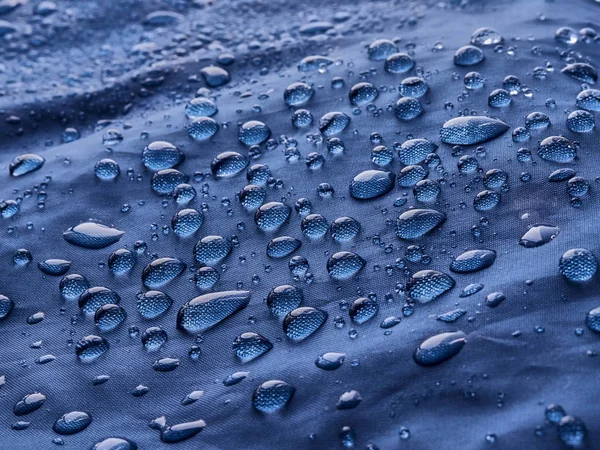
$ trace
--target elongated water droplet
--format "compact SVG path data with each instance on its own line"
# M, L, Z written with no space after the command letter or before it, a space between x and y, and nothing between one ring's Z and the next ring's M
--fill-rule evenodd
M177 321L177 328L192 333L197 333L212 327L216 325L233 314L245 308L248 304L250 300L250 291L225 291L206 294L196 297L183 305L178 312Z

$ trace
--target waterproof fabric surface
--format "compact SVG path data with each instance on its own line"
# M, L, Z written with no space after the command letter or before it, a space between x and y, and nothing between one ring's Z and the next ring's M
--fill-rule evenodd
M423 2L147 1L57 1L57 12L37 3L0 0L3 40L0 46L0 131L0 199L22 199L18 214L0 221L0 293L15 301L13 312L0 323L0 427L0 449L87 449L108 436L128 437L138 448L233 449L343 449L340 433L346 425L354 430L354 447L389 449L563 449L555 427L545 424L544 407L555 402L587 424L586 448L600 448L598 377L600 337L585 326L585 313L599 306L597 277L584 284L569 283L559 272L559 257L570 248L586 248L600 257L597 184L598 131L574 133L565 125L583 83L559 71L569 62L586 60L597 67L600 47L595 41L566 45L554 40L558 27L598 27L600 4L591 0ZM423 136L439 145L440 167L429 169L429 178L441 184L441 195L434 204L416 202L411 188L395 187L381 198L359 201L349 195L350 180L371 167L372 133L380 133L383 146ZM249 164L267 164L278 183L266 187L267 201L283 201L292 207L291 219L276 232L262 232L235 196L247 183L244 171L232 178L215 179L210 161L225 150L248 155L248 148L238 141L238 124L257 119L267 124L278 146L259 145L263 153ZM206 235L236 236L239 243L218 267L222 275L212 291L250 289L252 298L246 308L197 337L176 329L177 309L201 293L193 284L195 242ZM83 274L93 285L116 290L129 317L117 329L103 334L74 302L61 299L58 277L43 274L36 265L52 257L73 261L69 273ZM152 172L141 164L142 149L152 141L169 141L185 152L185 161L176 168L188 175L198 195L187 207L151 190ZM219 131L209 140L197 143L188 136L184 106L205 83L199 71L230 51L236 62L225 67L232 81L209 92L217 104ZM328 312L327 322L304 342L292 342L264 303L270 289L290 283L303 289L305 304ZM188 265L186 272L160 289L172 297L173 305L163 317L145 321L135 309L143 269L155 257L177 257ZM461 113L493 116L510 124L510 131L484 144L454 149L438 139L443 123ZM347 215L361 222L361 232L353 241L339 245L328 235L315 241L303 236L294 203L303 196L330 222ZM455 278L454 288L430 303L414 305L414 314L403 317L409 275L423 269L439 270ZM448 216L443 226L415 242L400 241L393 230L398 215L413 206L437 209ZM411 355L423 340L439 333L460 330L468 340L458 355L435 367L418 366ZM89 219L125 231L119 243L97 250L73 246L61 237L65 230ZM505 38L502 48L482 47L487 59L472 68L453 65L453 55L479 27L492 26ZM425 112L412 121L398 121L393 112L401 79L419 74L431 87L421 101ZM293 280L286 257L277 261L266 256L268 240L287 234L303 241L296 254L308 258L312 283ZM381 39L397 39L399 50L412 52L417 68L397 76L384 72L384 61L369 61L366 45ZM290 403L271 415L253 409L252 392L266 380L283 380L297 389ZM295 80L314 84L315 94L305 106L315 118L310 128L296 129L291 124L292 109L283 102L284 89ZM508 172L508 185L497 208L481 213L473 209L473 198L484 189L482 175L492 168ZM346 112L352 122L338 137L346 144L343 155L331 155L317 128L318 118L330 111ZM537 157L538 141L559 134L579 143L578 159L566 166ZM175 444L166 444L148 422L162 415L170 425L202 419L207 425L199 435ZM335 282L326 271L327 258L342 249L357 253L367 262L361 273L349 280ZM572 168L593 185L579 208L572 207L565 183L548 183L548 174L563 166ZM454 274L448 269L454 257L476 247L497 251L493 266L473 274ZM250 330L271 340L274 349L245 365L233 355L232 341ZM191 238L180 238L170 230L171 218L182 207L201 209L205 203L205 222ZM132 249L139 239L148 243L130 274L114 276L107 267L108 256L118 248ZM489 108L488 96L508 74L517 76L525 86L507 108ZM90 333L105 336L111 347L100 359L85 365L75 355L75 344ZM68 437L52 431L54 422L69 411L87 411L93 418L87 429ZM533 131L528 142L514 143L510 133L534 110L548 114L552 127ZM351 322L346 305L371 292L377 295L378 315L361 325ZM561 228L555 240L535 249L517 245L529 226L541 223ZM380 90L375 108L351 106L347 90L365 80ZM27 152L45 157L42 169L19 177L9 176L10 161ZM147 353L139 335L150 326L161 326L170 338L159 352ZM13 415L13 405L33 391L48 397L40 409L22 417ZM296 64L309 55L325 55L337 62L322 70L299 72ZM97 179L94 165L105 157L119 164L121 174L112 182ZM346 360L337 371L323 371L314 362L324 352L345 352ZM409 244L421 244L429 264L406 262L407 271L396 266ZM475 155L484 172L460 176L456 163L461 155ZM148 14L162 9L179 13L166 27L143 23ZM340 395L351 390L359 391L363 401L353 410L335 409ZM483 89L466 91L462 76L475 69L486 78ZM179 368L165 373L152 370L153 361L163 357L180 358ZM29 249L34 260L24 268L12 263L16 249ZM459 308L468 312L451 325L435 319L437 315ZM313 151L326 157L322 168L310 171L303 160ZM486 295L502 291L507 299L495 309L485 305ZM60 141L67 127L78 128L82 138L68 144ZM104 145L102 136L112 128L122 133L122 142ZM222 380L239 371L250 372L241 383L227 387ZM485 285L481 291L464 299L458 295L471 282ZM205 391L201 399L185 407L180 401L193 390ZM285 151L296 139L300 161L286 161ZM316 191L320 183L330 183L336 192L324 199ZM519 148L530 148L534 161L521 163L516 155ZM389 315L403 320L388 331L379 325ZM196 343L203 352L199 361L188 358L188 350ZM45 320L31 326L26 319L41 310ZM150 388L144 397L131 395L138 384ZM344 78L345 88L331 88L333 77ZM397 174L402 166L396 157L388 169ZM36 362L43 354L57 357L44 365ZM92 385L98 375L111 376L103 385ZM11 428L18 421L30 422L24 431ZM393 206L398 197L408 200L403 206Z

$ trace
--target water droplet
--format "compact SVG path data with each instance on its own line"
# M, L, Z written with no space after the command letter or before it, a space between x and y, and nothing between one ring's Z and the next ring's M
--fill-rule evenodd
M336 405L336 408L342 410L352 409L358 406L362 402L362 398L359 392L354 390L343 393L340 397Z
M470 66L478 64L484 60L485 56L482 50L472 45L467 45L462 47L457 50L454 56L454 64L460 66Z
M398 99L395 105L394 112L395 116L399 119L405 121L409 121L414 119L423 113L423 108L421 104L418 99L410 97L403 97Z
M89 426L92 420L91 416L88 413L79 411L73 411L63 415L63 416L54 423L53 427L53 431L62 435L71 435L82 431Z
M503 89L496 89L489 94L488 101L488 105L492 107L499 108L507 107L511 104L512 100L511 94L507 91Z
M194 275L194 282L197 288L203 290L210 290L216 284L220 277L219 272L214 268L209 266L205 266L198 269Z
M488 46L497 45L503 43L504 39L499 32L494 29L490 27L483 27L474 31L471 38L471 42L473 45Z
M394 74L400 74L405 73L409 71L414 68L415 62L413 58L407 54L403 53L395 53L390 55L386 59L384 67L386 72Z
M98 442L93 446L92 450L137 450L137 446L134 442L124 438L114 437L109 437Z
M145 292L138 296L136 303L137 309L140 315L146 319L153 319L158 317L165 313L171 306L173 302L171 298L166 294L159 291L152 291L154 290Z
M177 321L177 328L192 333L198 333L214 326L233 314L245 308L248 304L250 300L250 291L224 291L205 294L194 298L183 305L178 312Z
M574 416L566 415L560 421L558 425L558 430L559 436L563 443L569 447L578 448L582 446L587 436L587 429L584 422L580 419Z
M158 288L170 282L183 272L186 268L186 264L175 258L166 257L164 258L158 258L147 265L142 272L142 281L147 288L154 289Z
M278 317L284 317L289 313L300 306L303 300L303 294L301 289L291 285L282 285L272 289L268 294L266 302L269 309L272 314Z
M597 82L598 78L598 72L594 67L589 64L585 63L574 63L568 65L561 70L561 72L574 78L585 83L593 84Z
M129 250L125 249L119 249L111 254L108 260L108 266L111 271L114 275L121 275L129 272L134 266L136 261L136 257L134 253Z
M92 335L88 335L77 342L75 349L76 354L81 362L89 363L92 362L104 354L109 348L109 344L103 337Z
M69 269L71 265L71 261L60 259L49 259L38 263L38 268L44 273L51 276L60 276L65 274Z
M350 241L356 237L361 230L361 226L359 222L355 219L350 217L341 217L336 219L331 223L330 228L330 232L332 237L336 242L341 243Z
M395 230L396 235L401 239L410 240L419 238L432 231L445 222L446 216L444 213L430 209L413 209L405 212L400 215L397 220Z
M327 352L319 356L315 362L315 365L320 369L329 371L336 370L342 366L344 362L346 357L346 353Z
M159 194L164 195L170 194L179 185L188 181L188 176L181 172L175 169L164 169L157 172L152 176L151 185L153 191Z
M579 93L576 98L576 103L577 107L585 110L594 111L600 111L600 90L592 89L586 89Z
M593 130L595 126L595 119L593 114L587 111L583 110L577 110L570 113L566 121L567 128L572 131L578 133L584 133L589 132Z
M340 133L349 125L350 121L350 117L345 114L341 112L329 112L322 116L319 122L319 131L326 137L330 137Z
M548 243L552 241L559 234L560 230L558 227L550 225L534 225L524 234L519 242L519 244L527 248L534 248Z
M479 271L490 267L494 263L496 256L496 252L492 250L471 250L463 253L454 259L450 266L450 270L457 273L470 273Z
M188 126L188 135L196 141L203 141L209 139L215 135L219 128L218 124L213 118L209 117L200 117L192 120Z
M275 380L271 380L263 383L253 392L252 402L255 409L260 412L267 413L271 413L280 409L290 401L296 390L293 386L283 381Z
M492 209L496 207L499 203L501 199L500 193L488 190L483 191L478 193L474 199L473 206L476 211L487 211Z
M538 156L547 161L559 163L570 163L576 156L576 147L571 141L561 136L551 136L544 139L540 144L538 151Z
M353 198L360 199L371 199L379 197L386 194L394 188L395 176L392 172L380 170L366 170L355 176L350 184L350 194Z
M466 334L460 331L450 332L442 333L427 339L415 350L413 357L416 363L422 366L434 366L442 363L457 355L462 349L466 342Z
M171 222L171 226L175 234L181 237L187 237L192 235L198 231L204 222L204 217L203 213L194 209L183 209L175 214Z
M572 282L584 282L590 280L595 274L597 270L598 264L596 257L588 250L583 248L577 248L575 249L570 249L561 256L559 263L559 271L566 279Z
M288 338L296 342L302 341L310 336L318 330L325 322L328 316L326 312L312 307L300 307L287 314L283 322L283 329Z
M371 103L376 100L379 95L379 91L370 83L366 82L362 82L355 85L350 89L349 94L349 98L351 103L356 106L363 106Z
M194 119L204 117L209 117L214 115L219 111L216 105L211 99L204 97L196 97L189 101L185 108L185 114L188 119Z
M384 60L393 54L398 53L398 48L394 42L386 39L381 39L373 41L369 46L368 49L369 60L378 61Z
M357 274L365 265L366 263L364 259L355 253L345 251L334 253L327 261L327 269L329 276L335 280L345 280L350 278Z
M46 400L46 396L43 394L38 392L34 392L26 395L18 402L14 405L13 412L15 416L21 416L29 414L37 410L42 407Z
M284 258L290 255L301 247L302 243L301 241L295 238L288 236L282 236L273 239L267 244L267 248L266 253L271 258L277 259Z
M506 132L510 128L507 124L500 120L482 116L462 116L450 120L446 122L440 132L441 141L448 144L461 145L472 145L485 142L495 138Z
M239 141L248 146L259 145L266 141L271 135L271 129L262 122L256 120L252 120L245 123L240 127L238 135Z
M247 332L238 336L234 341L232 347L237 357L243 362L249 362L265 354L273 348L273 344L266 338L258 333L251 332Z
M6 318L11 312L14 307L14 303L11 299L4 295L0 295L0 320Z
M168 336L166 332L161 328L157 326L146 328L141 337L142 344L147 352L154 352L159 350L168 340Z
M311 98L314 94L314 90L311 86L306 83L302 82L291 83L285 90L284 93L284 99L285 103L289 106L298 106L306 104Z
M301 230L304 235L310 239L317 239L321 238L325 235L329 228L328 222L322 215L318 214L310 214L302 219L301 226Z
M200 70L200 72L204 79L206 83L209 87L219 87L229 82L230 80L230 76L228 72L224 69L220 67L211 65L205 67Z
M168 142L162 141L156 141L149 144L142 152L142 161L145 167L153 171L158 171L173 168L184 160L184 154L174 145Z
M453 278L446 274L435 270L423 270L413 274L407 283L406 288L409 294L412 299L421 303L427 303L436 299L454 287L455 282Z
M368 297L362 297L355 300L350 307L349 312L350 317L354 323L361 324L369 320L374 317L377 313L379 309L376 299Z
M24 154L14 158L10 164L9 169L10 175L16 177L24 175L39 169L44 165L45 161L43 157L36 154Z
M114 304L105 304L97 309L94 315L94 320L97 326L101 331L106 332L114 330L117 327L123 322L124 322L127 316L126 311L118 305Z
M270 202L262 205L256 212L254 218L255 222L260 229L264 231L275 231L283 225L289 218L291 213L291 209L289 206L279 202Z
M94 172L97 178L104 180L112 180L119 176L120 172L120 168L118 164L114 160L106 158L97 162L94 168Z

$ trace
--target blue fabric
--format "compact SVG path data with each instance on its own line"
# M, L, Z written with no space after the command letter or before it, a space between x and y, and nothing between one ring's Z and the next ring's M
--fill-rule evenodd
M587 353L599 351L599 337L584 327L585 313L598 306L598 277L584 285L569 284L558 272L558 260L567 249L584 247L599 256L596 182L580 208L571 207L564 183L547 183L547 176L559 166L537 158L538 140L558 134L580 143L577 161L570 166L591 183L597 176L598 131L576 135L567 129L565 111L573 111L581 83L565 74L554 33L560 26L596 26L600 5L592 0L533 0L449 2L302 2L92 1L57 1L59 11L46 17L32 14L37 3L26 3L0 17L20 27L17 36L0 44L0 111L0 199L13 199L33 189L14 218L0 220L0 293L16 302L11 315L0 323L0 373L7 381L0 389L0 449L54 449L52 424L68 411L87 411L94 417L90 426L78 434L63 437L65 448L86 449L110 435L130 438L140 449L167 448L147 423L165 414L168 425L203 419L208 426L197 436L173 446L188 449L341 449L340 430L349 425L355 432L357 449L372 443L383 449L563 449L555 428L544 425L544 406L556 402L588 425L587 449L600 448L597 359ZM199 194L190 207L208 204L204 225L191 239L162 233L180 207L150 190L151 172L142 167L141 152L148 143L161 139L177 145L187 157L178 169L191 176L198 171L208 175L212 158L224 151L248 152L237 139L237 124L258 119L269 125L274 139L297 138L301 161L286 162L283 143L250 163L265 163L284 187L267 189L267 201L293 202L304 196L330 221L348 215L362 223L361 235L349 244L336 244L329 235L313 243L302 235L298 213L276 233L261 232L234 196L246 185L245 176L192 183ZM437 208L448 215L443 227L418 241L432 260L429 265L408 263L411 272L428 268L448 273L451 260L465 250L482 247L498 252L492 267L473 274L452 274L457 286L434 302L419 306L387 335L379 323L389 315L401 316L406 295L395 290L407 283L408 275L396 267L389 276L384 268L403 256L407 245L393 234L396 216L417 203L410 190L397 187L381 198L359 202L348 195L349 182L361 171L372 168L370 134L380 133L386 146L417 136L437 142L444 172L430 171L429 179L445 181ZM483 145L486 156L476 156L484 171L497 167L508 173L510 186L498 208L482 214L472 209L473 197L484 188L479 175L459 176L452 147L439 141L440 127L462 111L497 117L516 129L533 110L549 114L552 128L533 132L529 142L513 143L509 132ZM224 262L227 268L213 290L250 289L249 306L202 335L200 362L186 356L196 337L175 329L178 307L200 294L192 282L193 245L207 235L237 236L240 242ZM61 278L42 274L36 264L52 257L72 260L70 271L117 292L129 317L116 331L100 333L90 318L83 318L76 303L62 301L58 286ZM413 121L400 122L388 108L398 100L397 85L406 76L385 74L382 61L369 61L365 46L376 39L398 37L401 52L414 43L414 57L431 89L421 100L425 112ZM195 142L187 136L184 105L204 83L199 72L225 50L236 54L228 85L214 89L220 129L211 141ZM281 321L271 315L264 301L272 287L294 283L304 290L304 304L322 309L330 315L325 325L304 342L294 343L283 334ZM135 308L136 294L142 290L141 273L153 256L178 258L188 264L188 271L161 289L175 300L169 312L159 319L143 320ZM457 356L436 367L418 367L411 355L424 338L455 329L467 333L467 343ZM506 38L503 54L485 47L486 61L472 68L453 65L453 55L480 26L493 26ZM120 242L96 251L66 243L62 232L89 219L126 231ZM265 253L269 239L287 234L303 241L298 253L309 259L313 283L293 282L286 259L272 261ZM308 131L294 129L282 96L285 86L300 79L314 84L317 92L306 106L316 119ZM318 134L317 119L329 111L343 111L352 121L340 136L347 150L337 158L328 154L325 143L309 143L306 134ZM252 409L252 393L262 382L273 379L287 381L297 391L283 410L267 416ZM334 282L325 271L327 258L341 249L357 253L368 262L356 279ZM266 355L244 365L235 358L231 346L238 334L258 331L275 345ZM147 241L148 248L129 275L112 277L105 263L116 248L132 248L137 239ZM486 97L511 73L532 89L531 99L519 93L508 108L489 109ZM377 294L380 311L374 319L357 326L340 306L370 292ZM76 359L74 343L89 334L103 334L111 345L107 354L89 365ZM348 89L363 78L380 89L376 115L363 106L357 115L348 100ZM562 231L553 242L533 250L517 245L529 224L557 225ZM129 337L129 327L161 326L170 338L159 353L145 353L139 336ZM37 153L47 160L40 170L20 177L9 176L9 163L21 153ZM322 54L343 62L329 66L327 72L299 73L296 67L302 56ZM14 404L31 391L48 396L42 409L20 418L12 414ZM160 9L182 13L179 24L159 29L142 25L145 15ZM114 182L95 178L94 164L104 157L116 160L122 173ZM318 369L313 362L324 352L346 352L345 365L333 372ZM315 17L336 24L327 35L306 36L297 30ZM336 410L337 399L348 390L358 390L364 400L353 410ZM464 95L463 75L472 70L482 72L486 87ZM151 364L160 357L180 358L180 367L166 374L154 371ZM571 47L597 66L600 46L580 42ZM25 268L15 266L11 259L18 248L28 248L35 259ZM452 325L436 321L435 316L460 307L468 313ZM302 160L313 150L325 156L323 168L310 172ZM108 150L101 139L108 128L118 128L125 139ZM501 290L507 299L494 310L484 305L485 295ZM62 145L60 135L67 126L79 128L82 138ZM238 370L251 372L241 383L226 388L221 381ZM544 81L532 77L533 69L549 61L555 68ZM130 49L141 42L154 42L159 49L149 56ZM531 149L536 164L518 162L516 151L523 146ZM316 187L326 181L336 189L333 198L319 198ZM483 291L461 299L459 292L470 283L483 283ZM46 207L38 208L37 189L48 175ZM194 389L205 392L193 405L182 406L180 401ZM41 323L29 326L25 319L41 310L47 315ZM141 383L151 390L139 399L130 394ZM346 79L344 89L331 89L334 75ZM9 426L21 419L32 423L19 432ZM40 366L35 360L48 353L57 360ZM110 381L93 387L92 378L109 374ZM394 200L407 192L407 205L395 208ZM8 49L18 43L27 43L25 53ZM522 171L532 174L529 183L518 180ZM481 238L473 238L471 227L482 227ZM399 438L403 426L411 430L408 440ZM485 441L488 433L498 436L493 447ZM336 316L344 317L345 326L335 328ZM402 168L396 156L391 169L396 173ZM464 147L462 154L475 154L475 147ZM545 105L550 97L557 103L553 110ZM30 349L31 343L42 340L41 349ZM176 46L188 50L175 57ZM187 34L176 44L177 32ZM444 49L431 51L437 41Z

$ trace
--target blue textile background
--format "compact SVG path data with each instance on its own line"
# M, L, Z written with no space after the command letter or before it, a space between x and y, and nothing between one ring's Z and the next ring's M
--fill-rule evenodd
M509 0L458 2L302 2L58 1L59 11L45 19L31 14L35 4L27 3L0 17L17 25L23 37L0 44L0 109L4 120L0 124L0 199L15 198L50 176L44 209L37 208L36 194L23 201L16 217L0 220L0 292L17 303L10 317L0 324L0 374L7 378L0 390L0 449L54 449L52 423L71 410L89 411L94 421L81 433L64 437L65 448L86 449L107 436L123 436L135 441L140 449L167 448L147 422L164 414L170 424L203 418L208 426L197 436L172 447L190 449L341 449L339 434L343 426L353 427L357 449L372 443L383 449L563 448L554 428L544 426L544 406L555 402L587 423L587 448L599 448L598 366L599 337L586 328L582 337L575 334L590 309L600 306L597 278L582 286L568 284L558 273L558 258L569 248L585 247L600 256L597 183L579 209L571 207L564 183L547 183L547 176L558 167L536 157L537 141L558 133L580 143L576 173L592 182L598 175L598 131L576 136L565 127L566 111L573 111L581 83L559 72L564 65L553 34L558 27L598 26L599 3L589 0ZM276 139L283 135L297 139L303 157L314 150L326 156L324 168L309 172L303 162L287 163L280 145L255 161L267 164L285 187L267 190L269 202L307 197L330 222L343 215L357 218L363 227L359 238L349 245L339 246L329 237L313 243L302 236L298 214L275 235L291 235L304 241L299 252L310 260L314 283L300 283L307 304L329 312L326 325L302 344L289 341L263 301L271 288L292 282L286 259L274 262L265 255L266 242L274 236L260 232L234 196L247 183L243 174L223 181L210 178L194 185L199 194L191 207L210 206L203 226L194 238L184 239L161 231L179 208L150 190L151 173L141 165L141 151L150 141L167 140L182 149L187 157L179 171L210 173L210 161L223 150L248 151L237 141L237 124L254 118L267 123ZM437 141L445 175L432 171L430 178L446 180L438 207L449 215L444 227L420 241L433 260L428 267L446 272L452 259L464 250L478 247L496 250L498 257L492 268L472 275L454 275L457 287L434 302L419 306L386 336L378 324L386 317L400 314L405 299L394 290L409 278L397 268L390 277L383 268L403 256L407 244L395 238L393 224L399 213L416 204L409 190L407 206L394 208L400 187L380 199L360 203L349 196L347 187L354 174L372 167L370 133L380 133L386 146L412 135ZM240 238L214 290L252 289L250 306L202 335L202 360L195 362L186 357L195 337L175 330L176 312L183 303L198 295L190 271L161 289L175 300L166 316L147 322L135 310L136 293L142 289L141 272L153 255L178 257L191 266L196 239L213 234ZM451 147L439 142L440 125L464 110L493 115L517 128L531 111L548 113L553 127L533 133L528 143L512 143L510 132L484 145L487 155L478 158L484 170L499 168L508 172L511 188L498 208L483 215L490 220L479 241L470 234L482 215L471 208L474 195L483 189L481 181L459 175ZM58 288L60 277L45 276L35 265L49 257L73 260L70 272L83 274L94 284L118 291L129 317L124 325L105 336L112 346L104 357L87 366L77 361L73 344L83 336L98 333L92 320L81 317L77 305L62 301ZM365 108L355 116L346 91L373 67L367 79L376 86L395 87L404 76L384 73L383 62L368 61L365 45L378 38L399 38L402 51L414 44L414 57L431 88L423 101L425 113L412 122L399 122L388 108L399 97L396 90L381 93L375 104L383 111L376 116ZM317 119L328 111L345 111L353 120L341 136L347 153L334 159L323 144L314 145L290 125L291 111L282 100L284 87L298 79L314 83L317 91L307 107ZM211 141L198 143L187 137L184 105L204 83L198 72L225 50L235 54L230 84L215 90L220 129ZM504 54L485 48L486 60L474 68L486 77L486 87L460 100L466 68L454 66L452 56L480 26L493 26L505 37ZM426 337L457 328L468 334L468 342L459 355L435 368L416 366L411 353ZM62 231L90 218L126 231L120 242L100 251L74 247L62 239ZM252 409L252 390L268 379L283 379L298 389L290 404L278 413L263 416ZM359 253L368 263L357 278L343 283L329 279L325 266L328 256L341 248ZM245 331L256 331L273 341L274 349L251 363L241 364L230 349L234 338ZM128 276L112 277L105 264L112 251L144 239L149 247ZM533 97L516 96L509 108L488 111L487 95L512 73L533 90ZM363 325L353 325L339 305L375 291L381 307L377 317ZM561 232L553 242L531 250L518 245L519 237L535 222L560 226ZM158 355L145 353L139 337L129 337L128 327L163 326L170 339ZM19 178L9 177L8 165L15 156L29 151L45 157L43 169ZM144 15L159 9L178 10L184 17L177 26L157 29L142 26ZM34 390L48 396L43 408L22 419L12 415L13 404ZM330 66L327 72L299 73L296 67L302 56L325 54L344 63ZM94 164L105 156L118 161L122 175L112 183L94 178ZM346 363L334 373L321 370L313 364L319 353L346 352ZM109 119L125 138L108 153L97 121ZM337 24L327 35L305 36L297 31L314 17ZM339 395L351 389L359 391L364 401L353 410L335 410ZM170 373L155 373L150 366L160 356L180 357L182 366ZM12 258L18 248L29 248L35 260L26 269L13 265ZM458 307L469 313L452 325L435 320L435 316ZM572 47L598 66L599 45L579 43ZM502 290L508 299L493 310L482 304L486 294ZM60 134L69 125L81 130L81 140L61 145ZM225 387L221 380L242 369L251 375L236 386ZM482 283L486 287L473 297L457 297L468 283ZM532 70L549 62L555 67L545 80L533 79ZM315 190L321 182L332 183L335 197L320 199ZM535 163L518 163L515 152L522 147L531 148ZM205 391L194 405L181 406L181 399L193 390ZM138 42L154 42L150 55L130 50ZM27 325L26 318L39 310L47 315L39 325ZM336 91L329 86L334 75L344 77L347 87ZM158 73L165 81L143 88L140 82ZM9 426L20 419L32 422L26 430L16 431ZM138 399L130 392L141 383L151 390ZM390 254L373 242L374 236L395 248ZM57 359L42 366L34 361L46 353ZM91 379L105 373L111 379L95 387ZM12 52L8 46L28 42L23 52ZM336 315L345 317L344 328L333 327ZM398 437L402 426L410 430L409 440ZM493 432L498 439L491 447L484 438ZM518 180L522 171L532 174L529 183ZM41 45L30 44L41 34L47 41ZM546 108L548 98L556 100L556 109ZM200 193L204 181L210 186L206 197ZM31 343L42 340L41 349L30 349ZM408 264L413 272L426 266ZM444 49L432 52L437 41Z

